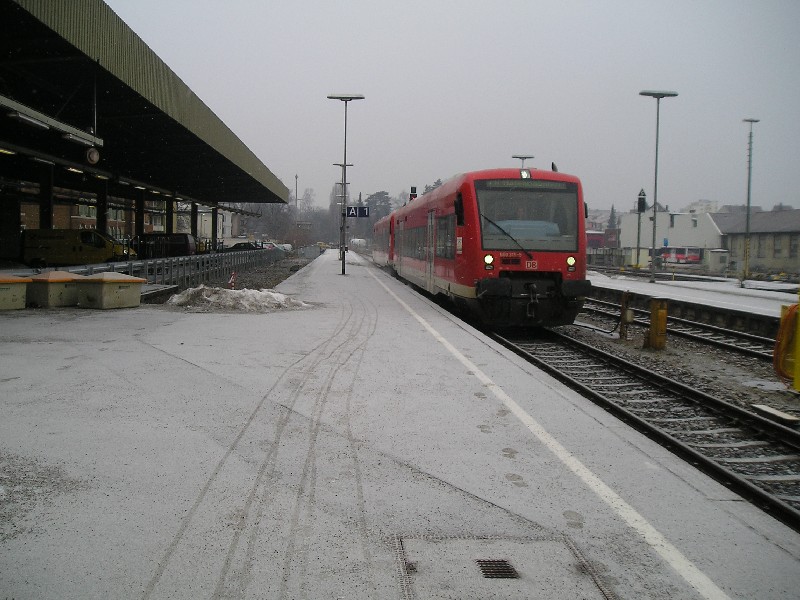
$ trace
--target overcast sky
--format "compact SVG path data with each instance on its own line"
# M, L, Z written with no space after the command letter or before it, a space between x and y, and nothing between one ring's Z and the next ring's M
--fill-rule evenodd
M525 165L549 169L551 164L582 179L590 208L632 210L640 188L652 199L655 161L656 100L638 95L641 90L672 90L680 96L661 100L658 200L675 211L700 198L727 204L745 204L747 192L748 117L762 120L754 126L752 204L767 209L780 202L800 209L800 193L795 183L800 150L800 4L797 0L507 0L343 0L106 0L109 5L291 190L314 188L318 205L327 205L331 190L340 179L344 123L343 103L325 98L332 93L360 93L367 98L349 103L347 146L351 197L383 190L392 195L470 170L519 165L513 154L535 155Z

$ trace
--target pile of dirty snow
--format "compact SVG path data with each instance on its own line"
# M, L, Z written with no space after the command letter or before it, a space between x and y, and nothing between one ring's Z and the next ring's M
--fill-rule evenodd
M166 304L180 307L184 307L201 312L224 311L266 312L278 309L297 308L306 308L311 305L274 291L266 289L258 290L248 289L234 290L216 287L207 287L203 285L196 288L190 288L169 298Z

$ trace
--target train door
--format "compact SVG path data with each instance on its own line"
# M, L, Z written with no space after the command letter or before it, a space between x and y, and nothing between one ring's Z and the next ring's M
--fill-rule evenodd
M429 292L433 292L435 247L435 211L431 210L427 215L426 254L426 288Z
M402 275L403 262L403 258L405 255L405 232L402 221L396 224L395 250L396 257L395 268L398 273Z
M387 261L390 266L394 265L395 255L395 218L392 214L389 221L388 244L388 248Z

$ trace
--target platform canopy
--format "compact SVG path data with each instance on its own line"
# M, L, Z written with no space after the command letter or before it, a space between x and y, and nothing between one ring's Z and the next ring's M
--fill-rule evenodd
M34 180L42 162L62 166L53 185L67 187L76 171L107 180L112 186L138 186L213 206L231 203L285 203L289 190L178 77L107 5L99 0L0 0L0 177Z

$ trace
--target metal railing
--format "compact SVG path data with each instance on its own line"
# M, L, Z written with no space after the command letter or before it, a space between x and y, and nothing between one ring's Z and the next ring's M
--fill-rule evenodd
M284 258L286 254L283 250L273 249L262 249L246 251L209 254L94 264L68 267L63 270L82 275L92 275L97 273L110 272L122 273L146 279L148 284L175 285L182 287L189 287L212 281L220 281L228 278L232 272L246 270L274 263Z

